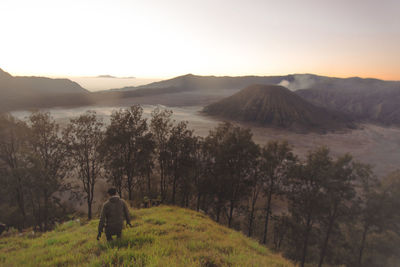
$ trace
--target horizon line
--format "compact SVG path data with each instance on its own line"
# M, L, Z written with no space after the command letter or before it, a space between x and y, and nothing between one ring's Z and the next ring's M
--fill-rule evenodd
M100 79L159 79L160 81L167 80L190 75L200 77L214 77L218 78L239 77L276 77L280 76L301 75L309 75L325 77L333 78L346 79L356 78L365 79L372 79L391 82L399 82L400 78L398 79L385 79L372 76L352 75L338 75L332 74L332 75L312 73L310 72L296 72L284 74L241 74L237 75L221 74L195 74L191 72L179 75L164 76L160 77L154 76L118 76L110 74L88 75L72 75L50 74L17 74L11 73L5 70L0 67L0 70L9 74L14 77L37 77L59 79L77 78ZM100 76L109 75L113 77L100 77Z

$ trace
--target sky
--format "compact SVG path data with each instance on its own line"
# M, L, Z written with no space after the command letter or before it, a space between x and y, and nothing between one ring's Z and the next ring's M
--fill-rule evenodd
M293 73L310 73L340 77L360 76L400 81L400 0L215 0L108 0L0 0L0 68L14 75L28 75L57 77L110 75L149 78L166 78L191 73L199 75L283 75Z

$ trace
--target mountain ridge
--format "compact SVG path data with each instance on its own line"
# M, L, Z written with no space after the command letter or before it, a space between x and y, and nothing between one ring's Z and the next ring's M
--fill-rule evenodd
M370 82L375 81L385 83L394 83L400 85L400 81L387 81L374 78L349 77L343 78L324 76L307 73L294 73L296 74L264 76L251 75L237 76L227 76L201 75L187 74L160 81L138 86L129 86L121 88L109 89L110 90L133 90L150 87L150 88L175 87L185 87L186 85L188 91L202 88L213 89L240 89L251 84L278 84L283 81L294 82L296 83L298 79L307 79L312 84L319 84L329 82L347 81L352 82L361 82L365 81ZM309 86L301 86L294 90L313 88L314 86L307 85Z

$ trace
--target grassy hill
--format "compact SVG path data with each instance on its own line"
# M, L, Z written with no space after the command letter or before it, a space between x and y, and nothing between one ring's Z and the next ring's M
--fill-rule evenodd
M144 209L132 211L133 217L132 223L133 227L124 230L122 239L107 243L104 235L100 241L96 241L98 219L85 223L75 220L57 226L55 230L41 235L30 233L0 238L0 266L142 266L272 266L293 266L293 264L238 232L219 225L204 215L190 210L173 207L163 206L149 209Z

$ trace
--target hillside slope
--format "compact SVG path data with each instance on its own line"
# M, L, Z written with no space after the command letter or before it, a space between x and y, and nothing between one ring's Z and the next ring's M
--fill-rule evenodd
M368 85L366 80L361 80L365 82L365 87L348 87L344 86L339 88L319 86L315 88L299 90L295 92L296 94L316 105L324 107L347 114L358 120L379 123L389 125L400 125L400 84L395 82L390 83L390 82L375 81L371 79Z
M333 113L309 103L286 88L281 86L273 85L252 85L229 97L205 107L203 112L229 119L247 122L252 122L267 126L273 126L295 130L303 130L307 131L314 130L335 130L349 127L353 127L352 123L341 114Z
M78 84L68 79L54 79L42 77L15 77L0 69L0 112L19 109L27 109L43 107L66 106L70 105L71 106L91 103L89 102L89 92Z
M272 266L288 267L294 265L280 256L272 253L266 248L238 232L219 225L204 215L190 210L173 207L163 206L154 208L131 211L134 216L132 222L133 228L124 229L122 240L106 243L104 235L100 241L96 241L98 219L81 226L78 221L70 221L58 226L54 231L38 236L32 233L14 237L0 238L0 266L130 266Z
M15 77L4 71L0 68L0 87L4 93L11 93L24 95L45 94L51 94L74 93L87 93L88 91L82 87L77 83L67 79L54 79L43 77L37 77L17 76Z

